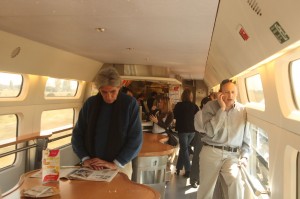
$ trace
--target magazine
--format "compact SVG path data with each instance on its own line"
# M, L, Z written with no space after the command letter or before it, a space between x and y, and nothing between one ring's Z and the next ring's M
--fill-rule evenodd
M61 179L74 179L81 180L98 181L102 181L109 182L117 175L118 171L119 170L110 169L96 170L92 170L88 168L82 167L80 168L76 167L74 168L69 168L61 169L60 178Z

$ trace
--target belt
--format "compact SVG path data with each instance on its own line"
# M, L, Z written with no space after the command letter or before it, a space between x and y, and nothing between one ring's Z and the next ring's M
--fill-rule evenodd
M231 152L237 152L239 148L240 147L235 147L225 146L221 146L211 145L204 142L203 145L208 146L215 148L222 149L220 150L225 150Z

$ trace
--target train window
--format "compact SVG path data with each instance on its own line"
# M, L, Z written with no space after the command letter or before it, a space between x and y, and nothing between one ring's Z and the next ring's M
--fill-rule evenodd
M50 143L48 144L48 148L53 149L53 148L57 148L71 143L71 137L67 135L71 135L72 130L70 130L70 127L73 127L74 121L74 109L70 108L72 109L63 109L55 110L43 111L41 119L41 129L42 133L46 132L50 132L54 134L50 137Z
M17 97L21 92L22 87L23 79L22 75L16 74L4 73L0 72L0 98Z
M14 114L11 114L7 115L0 115L0 141L2 142L6 140L13 139L15 139L17 135L17 129L18 119L16 115ZM5 153L16 149L16 147L14 144L13 146L9 146L2 148L0 148L0 156L1 154L0 163L0 169L11 165L14 164L16 158L16 154L9 155L1 157L5 154Z
M97 89L94 83L92 84L91 95L96 95L99 91L98 87Z
M265 104L263 89L260 75L258 74L251 76L247 78L246 79L246 89L249 103L250 102L252 102L257 103L264 106Z
M300 107L300 80L299 76L300 72L300 59L293 61L290 65L290 76L292 87L294 100L296 103L297 108L299 111Z
M73 97L76 95L79 83L78 82L78 81L73 80L69 80L52 78L48 78L45 89L44 96L48 98L55 97Z
M250 124L250 128L252 143L252 153L249 160L249 167L248 167L250 175L255 179L257 180L258 187L261 186L266 190L269 190L269 178L268 180L269 172L269 152L268 135L264 130L252 124Z

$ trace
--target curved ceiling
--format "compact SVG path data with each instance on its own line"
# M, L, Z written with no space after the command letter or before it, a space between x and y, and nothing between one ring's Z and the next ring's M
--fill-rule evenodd
M0 29L5 31L64 50L104 63L127 64L167 67L172 74L179 75L184 79L203 79L211 39L219 0L191 0L187 1L177 0L147 0L143 1L135 0L64 0L57 1L39 0L1 0L0 5Z

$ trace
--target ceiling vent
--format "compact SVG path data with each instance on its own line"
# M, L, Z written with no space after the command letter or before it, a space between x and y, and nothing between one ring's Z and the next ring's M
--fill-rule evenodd
M258 4L257 0L247 0L247 2L249 6L258 16L262 16L262 12L261 9Z

